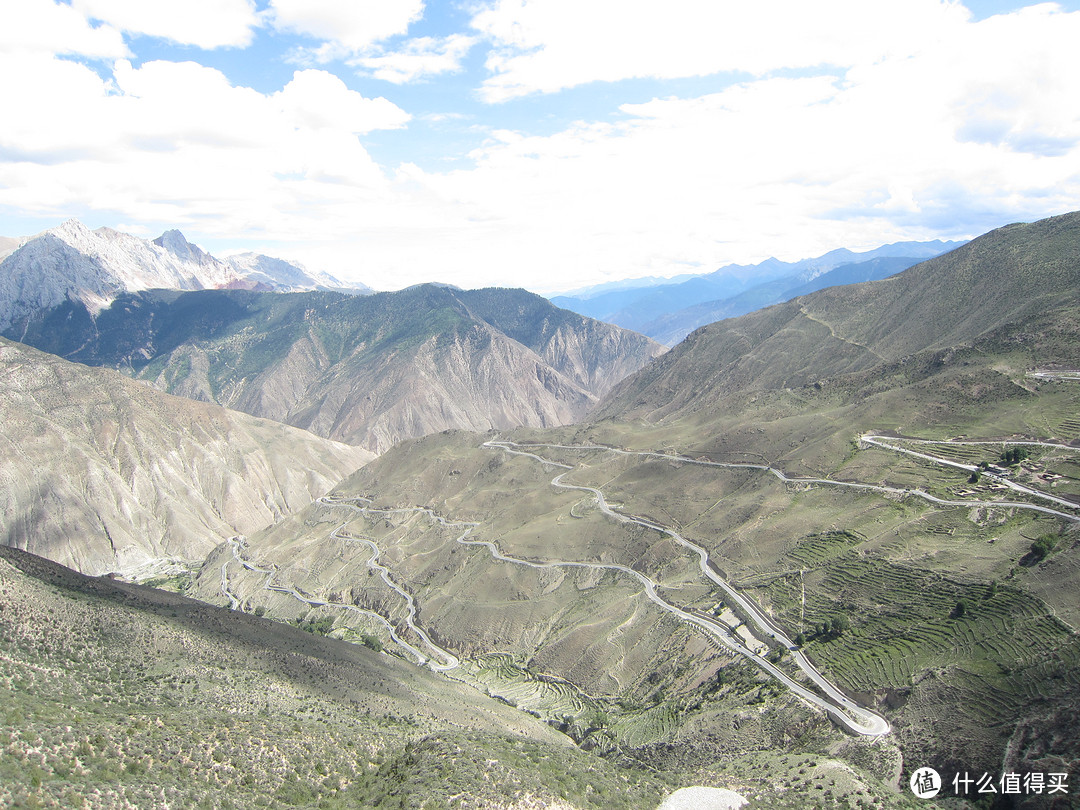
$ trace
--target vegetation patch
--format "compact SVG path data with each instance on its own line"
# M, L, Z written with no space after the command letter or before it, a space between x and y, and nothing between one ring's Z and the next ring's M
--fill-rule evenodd
M793 549L786 555L789 560L800 567L807 568L812 568L850 549L864 540L853 532L840 530L812 534L797 543Z

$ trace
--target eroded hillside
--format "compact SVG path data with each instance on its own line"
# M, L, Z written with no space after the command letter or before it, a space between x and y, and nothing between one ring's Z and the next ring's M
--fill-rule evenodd
M152 292L123 296L96 316L72 301L43 313L17 337L29 344L79 362L120 368L177 395L219 404L381 452L399 441L450 428L473 429L556 426L581 419L611 387L664 350L646 337L557 308L524 290L498 289L468 291L427 285L398 292L359 297L325 292L286 294L242 291Z
M87 368L0 338L0 371L5 391L0 403L4 440L0 450L3 509L0 538L4 544L25 549L91 574L115 572L148 574L165 562L197 564L213 547L234 533L255 531L307 505L373 456L367 450L322 439L306 432L211 405L166 395L110 370Z

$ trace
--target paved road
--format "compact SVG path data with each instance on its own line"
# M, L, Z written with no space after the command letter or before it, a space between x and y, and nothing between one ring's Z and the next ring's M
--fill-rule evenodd
M888 733L889 727L885 719L862 708L832 685L757 605L738 592L721 578L710 565L707 552L668 527L612 509L599 489L563 483L565 472L557 474L552 481L553 486L590 492L602 513L616 520L633 523L664 533L697 555L702 574L715 584L750 617L756 627L754 635L767 637L788 648L799 667L835 703L858 716L865 726L853 727L849 716L840 712L838 719L858 733ZM622 455L663 459L682 463L733 469L751 469L769 473L785 483L861 489L899 497L915 496L937 505L964 507L981 506L1025 509L1080 522L1080 516L1025 502L941 499L922 490L807 477L793 477L776 468L762 464L707 461L674 454L645 451L630 451L603 445L524 444L505 441L490 441L484 445L530 458L549 466L572 470L571 466L544 458L531 450L547 449L604 451ZM688 613L670 605L655 593L655 584L645 589L653 601L678 614L684 620L710 631L726 646L745 655L797 693L805 697L803 687L731 638L727 626L708 617ZM975 471L975 467L889 444L890 437L868 434L860 437L867 443L968 472ZM1072 509L1078 508L1073 502L1047 494L998 476L992 476L1016 491ZM1072 446L1038 441L1018 441L1005 444L1049 447L1058 449L1077 450ZM486 543L496 558L519 563L499 553L492 544ZM1002 442L957 442L964 444L1002 445ZM906 440L922 444L939 444L938 440ZM641 581L647 579L635 571L629 571ZM603 566L627 571L622 566ZM819 697L810 701L822 706Z
M382 509L373 507L367 499L320 498L324 505L350 508L364 515L422 513L435 523L463 530L455 539L458 544L485 547L495 560L535 568L573 567L614 571L634 578L642 585L648 598L662 609L706 632L727 649L746 658L808 702L820 708L849 730L859 735L876 736L889 733L891 727L884 718L858 705L825 679L786 635L752 602L725 582L710 566L707 552L673 530L644 519L616 511L608 504L601 490L563 483L564 472L556 475L551 483L556 487L589 492L605 515L621 522L633 523L668 535L698 556L702 573L720 588L758 628L755 635L764 635L791 651L792 658L822 693L817 692L796 681L734 636L728 626L710 617L674 605L658 594L659 584L644 574L621 564L557 560L536 561L505 555L493 542L469 538L478 523L449 520L424 507ZM416 609L413 597L393 581L389 569L377 562L381 551L373 540L344 533L346 523L332 530L330 536L338 541L363 543L373 551L366 565L378 571L386 584L405 599L408 606L407 624L443 662L436 662L399 637L390 621L374 613L351 605L312 598L299 593L295 588L273 584L275 570L256 566L240 556L241 538L230 539L234 559L249 570L266 573L263 589L290 595L311 606L331 606L354 610L379 619L388 629L394 641L410 652L419 662L436 670L447 671L460 666L460 660L451 653L435 644L415 622ZM516 448L521 446L506 442L488 442L484 446L533 459L542 464L570 471L571 467ZM635 453L598 446L581 446L567 449L594 449L671 459L667 454ZM227 587L227 563L222 566L222 591L236 608L240 603ZM760 465L721 464L712 465L771 469Z
M1038 371L1028 372L1026 376L1038 379L1068 382L1080 382L1080 371L1064 371Z
M343 524L331 532L330 537L341 541L364 544L371 549L373 553L366 563L369 568L379 571L382 580L405 600L407 607L406 623L444 663L439 663L433 660L428 660L427 665L434 670L441 671L454 669L460 666L460 659L445 649L435 644L424 630L415 623L417 610L414 598L392 580L390 570L377 561L382 551L370 538L341 534L347 524ZM364 511L367 507L359 507L352 504L347 504L352 508Z
M312 607L330 606L352 611L375 619L386 627L393 641L417 659L417 663L422 665L426 664L436 669L445 668L431 662L426 655L398 635L394 626L389 620L377 613L349 604L316 599L303 595L293 587L281 586L273 583L273 578L276 573L274 568L263 568L250 563L239 554L243 546L243 537L236 536L228 539L234 559L248 570L267 575L262 587L267 590L288 595ZM227 570L228 561L222 565L222 593L230 599L232 609L237 609L241 603L229 589L227 579Z
M600 445L526 445L505 441L489 441L484 446L531 458L543 464L568 470L556 475L551 482L556 487L590 493L603 514L620 522L631 523L665 534L698 556L701 573L719 587L730 601L738 605L744 615L749 616L756 627L755 637L766 636L790 651L796 664L825 695L820 695L800 684L763 657L733 638L729 627L716 620L673 605L657 594L658 583L633 569L616 564L557 561L538 563L512 558L502 554L493 543L473 540L466 543L486 545L496 559L539 567L574 566L616 570L632 575L643 584L648 597L665 610L706 631L726 647L746 657L792 691L825 711L854 733L869 736L879 736L890 732L889 723L880 715L857 704L828 681L772 620L753 602L735 589L718 575L710 564L708 552L672 529L613 509L599 489L565 483L561 480L573 467L542 457L523 448L539 449L543 447L578 450L614 450ZM682 457L656 453L615 450L619 454L686 460ZM696 462L704 464L772 470L762 465L727 464Z
M860 437L861 442L971 473L979 468L975 465L961 463L905 448L893 443L899 441L894 437L867 434ZM919 490L910 490L910 492L938 504L954 506L992 506L1009 507L1033 510L1075 521L1080 521L1079 515L1021 502L987 501L956 501L939 499ZM984 470L983 474L1015 491L1075 510L1080 509L1076 503L1017 483L1005 477ZM1036 446L1077 451L1078 448L1060 444L1035 441L1011 441L1003 442L967 441L939 441L916 439L904 439L903 441L920 444L993 445L1010 445Z

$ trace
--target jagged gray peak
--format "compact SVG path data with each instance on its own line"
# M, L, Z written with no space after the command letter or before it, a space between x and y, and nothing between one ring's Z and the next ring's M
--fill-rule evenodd
M373 292L371 288L359 283L344 282L327 273L310 270L297 261L281 259L253 252L247 252L224 258L226 262L232 267L237 276L250 282L253 289L271 289L281 292L294 292L318 289L336 290L366 294Z
M325 274L312 273L296 264L254 254L245 254L248 258L229 261L220 260L187 240L179 230L169 230L152 241L105 227L92 230L74 218L58 226L24 240L0 262L0 332L17 333L22 323L36 312L57 306L67 300L81 301L95 314L114 300L119 293L155 289L193 290L235 287L280 291L326 288L344 289L351 287Z
M12 237L6 237L0 236L0 260L2 260L19 247L22 242L20 239Z
M200 251L200 260L192 260L193 251L185 258L156 243L107 228L91 230L77 220L71 219L59 226L27 239L0 263L0 330L7 330L37 311L57 306L67 300L80 300L94 313L107 305L121 292L159 288L192 290L225 286L234 274L229 266Z
M212 266L217 260L209 254L187 240L181 231L174 229L166 230L159 238L153 240L153 243L163 248L178 258L182 260L205 266Z

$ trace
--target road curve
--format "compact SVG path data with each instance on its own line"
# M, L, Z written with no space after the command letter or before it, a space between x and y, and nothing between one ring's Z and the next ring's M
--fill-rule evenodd
M418 664L431 666L436 669L444 668L433 664L422 652L398 635L394 626L389 620L375 612L349 604L309 598L298 592L295 588L271 584L277 569L262 568L251 563L242 557L239 552L243 545L243 538L235 535L228 539L234 559L248 570L268 575L262 586L265 590L288 595L312 607L330 606L352 611L376 619L386 627L393 641L417 659ZM227 587L227 561L222 566L222 593L231 600L230 609L237 609L241 603Z
M724 581L710 566L708 552L670 528L612 509L599 489L565 483L561 480L568 472L556 474L551 482L553 486L590 493L603 514L621 522L632 523L665 534L697 555L702 574L715 584L752 619L759 632L790 651L796 664L823 693L823 697L801 685L766 659L732 638L729 628L717 621L672 605L657 594L657 583L634 569L611 563L550 562L536 563L505 556L491 542L474 540L463 542L485 545L496 559L539 567L562 565L618 570L634 576L644 585L647 596L665 610L704 630L730 649L744 656L801 697L822 709L854 733L867 736L880 736L890 732L891 727L884 717L856 703L829 682L775 623L753 602ZM524 445L507 441L488 441L483 446L531 458L544 464L570 471L572 467L517 448L557 447L561 449L613 450L601 445ZM672 460L685 458L656 453L616 450L619 454L650 456ZM729 464L698 462L716 465L771 470L763 465Z
M378 562L381 551L373 541L365 537L357 537L341 534L347 524L343 524L331 532L330 537L345 542L361 543L370 548L373 553L366 563L369 568L379 571L382 581L405 600L408 608L406 623L443 662L439 663L429 659L427 665L435 671L444 671L454 669L460 666L460 659L445 649L435 644L421 627L415 623L417 610L414 598L392 580L389 569ZM349 504L353 508L359 508Z

